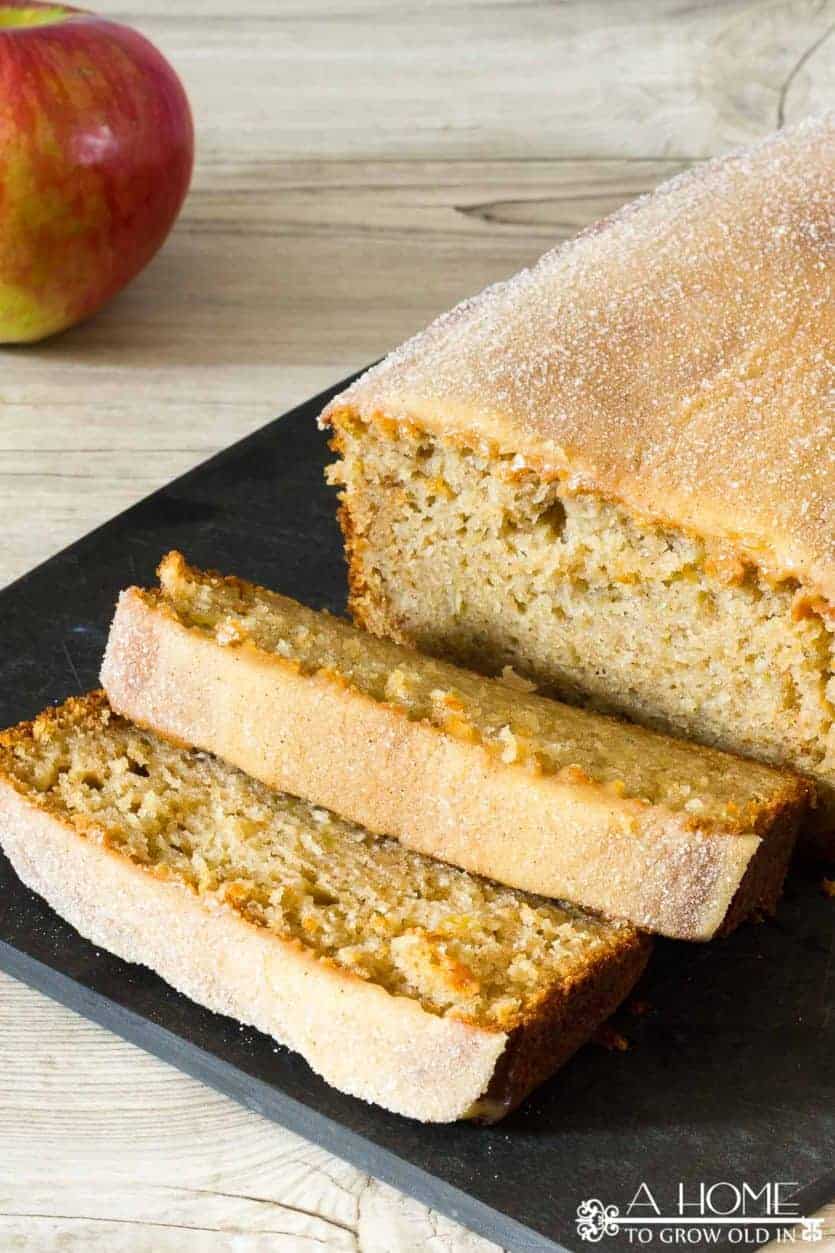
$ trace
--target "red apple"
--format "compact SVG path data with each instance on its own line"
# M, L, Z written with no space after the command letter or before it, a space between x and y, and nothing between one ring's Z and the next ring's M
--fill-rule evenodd
M36 341L90 316L135 276L158 251L176 218L190 182L194 148L193 124L187 98L178 77L163 56L140 33L120 24L67 6L0 0L0 343Z

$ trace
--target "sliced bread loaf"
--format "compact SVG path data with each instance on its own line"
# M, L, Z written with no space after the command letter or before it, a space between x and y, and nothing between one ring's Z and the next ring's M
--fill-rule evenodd
M835 333L835 109L671 181L543 256L537 264L467 300L385 359L330 403L323 418L332 429L354 618L369 630L493 674L509 664L554 694L658 729L809 774L821 797L803 836L805 847L835 859L835 411L832 386Z
M493 884L409 851L395 840L381 839L306 802L276 793L207 754L180 749L114 715L101 694L74 700L0 736L0 842L21 878L92 941L128 960L144 963L198 1003L256 1026L297 1051L334 1087L424 1121L501 1117L578 1048L628 993L648 959L649 941L633 929Z
M702 940L731 928L754 909L774 909L799 819L809 798L809 786L794 776L539 697L514 682L487 679L361 631L344 622L242 581L199 572L173 552L160 565L161 591L130 589L119 600L101 676L114 709L170 738L209 750L273 787L310 798L381 834L394 835L412 848L518 888L569 900L673 937Z

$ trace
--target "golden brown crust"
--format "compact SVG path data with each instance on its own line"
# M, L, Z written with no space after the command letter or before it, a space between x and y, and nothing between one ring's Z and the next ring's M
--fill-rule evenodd
M551 776L504 763L480 743L411 717L395 704L373 699L328 670L305 675L295 663L247 642L223 648L206 632L184 625L164 600L131 588L120 597L101 675L115 710L167 737L209 750L272 787L307 797L380 834L395 835L411 848L521 889L568 900L677 938L706 939L756 909L774 909L794 834L810 792L804 781L756 765L771 781L768 798L702 831L693 815L618 794L570 769ZM735 760L713 750L693 749L703 770L719 770ZM572 711L571 715L606 728L610 720ZM652 733L636 730L634 734L654 740ZM494 681L481 679L486 692Z
M545 255L536 266L462 304L374 368L330 404L323 417L336 428L358 418L395 428L401 421L505 458L516 467L562 478L567 490L590 491L623 504L637 517L720 541L773 579L795 578L835 605L835 463L832 458L831 349L835 319L832 280L835 113L829 113L666 184L567 245Z
M635 985L648 962L649 950L640 944L615 954L601 955L596 964L595 977L574 981L570 987L554 991L540 1007L536 1019L511 1032L509 1043L499 1060L488 1090L472 1114L480 1121L493 1122L507 1114L519 1103L520 1095L530 1093L557 1068L548 1065L557 1047L560 1067L590 1038L588 1028L591 1021L604 1022L625 998L623 989Z
M175 879L162 877L96 838L95 828L50 810L41 794L23 786L10 767L9 754L36 738L44 741L61 722L107 722L110 713L102 694L91 694L4 733L0 739L0 842L22 880L41 895L82 934L125 959L149 965L177 989L209 1008L252 1024L303 1054L313 1068L337 1088L425 1122L471 1117L494 1120L512 1108L581 1044L627 995L649 957L649 940L627 929L613 930L611 942L574 982L555 989L511 1035L426 1011L413 999L392 994L244 917L230 904L209 903ZM498 1061L507 1052L509 1061L497 1072Z
M363 607L374 602L370 596L365 575L365 565L361 550L363 542L354 525L352 514L346 503L340 503L337 509L337 518L343 538L348 585L348 610L356 622L369 630L374 629L362 620ZM344 455L344 443L337 428L335 426L328 446L340 456ZM398 639L397 635L390 633L390 638Z
M716 933L716 937L727 935L749 916L758 912L767 915L772 915L775 911L782 892L789 861L796 842L798 831L797 817L790 811L775 809L770 816L770 833L768 842L763 841L748 866L746 874L730 904L725 919Z

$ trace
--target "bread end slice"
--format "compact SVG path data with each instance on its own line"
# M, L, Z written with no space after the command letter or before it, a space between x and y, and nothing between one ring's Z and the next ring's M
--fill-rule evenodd
M139 861L119 843L119 832L91 812L67 811L53 785L63 737L69 728L104 736L127 724L113 715L101 695L72 701L0 736L0 842L20 878L88 939L122 958L149 966L179 991L212 1010L250 1024L303 1055L315 1071L340 1090L420 1121L442 1122L465 1118L495 1122L570 1056L626 996L648 960L649 940L628 928L613 928L581 969L549 985L536 1005L510 1031L428 1011L415 996L399 995L328 960L294 938L277 934L249 917L232 893L202 893L154 858ZM119 762L122 742L113 744L113 760ZM22 772L21 756L37 763ZM154 736L143 741L153 755Z

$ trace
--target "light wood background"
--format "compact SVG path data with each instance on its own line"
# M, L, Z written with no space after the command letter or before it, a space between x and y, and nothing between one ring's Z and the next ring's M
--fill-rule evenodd
M381 353L454 301L532 260L550 244L693 162L763 134L835 100L835 5L824 0L556 2L541 0L146 0L101 0L100 10L138 26L165 51L182 75L193 103L199 143L195 181L180 222L164 251L124 295L93 321L46 345L0 352L0 585L214 451ZM0 977L0 1249L76 1253L286 1253L324 1248L362 1253L484 1253L493 1246L4 977ZM830 1207L825 1245L835 1251L835 1207Z

